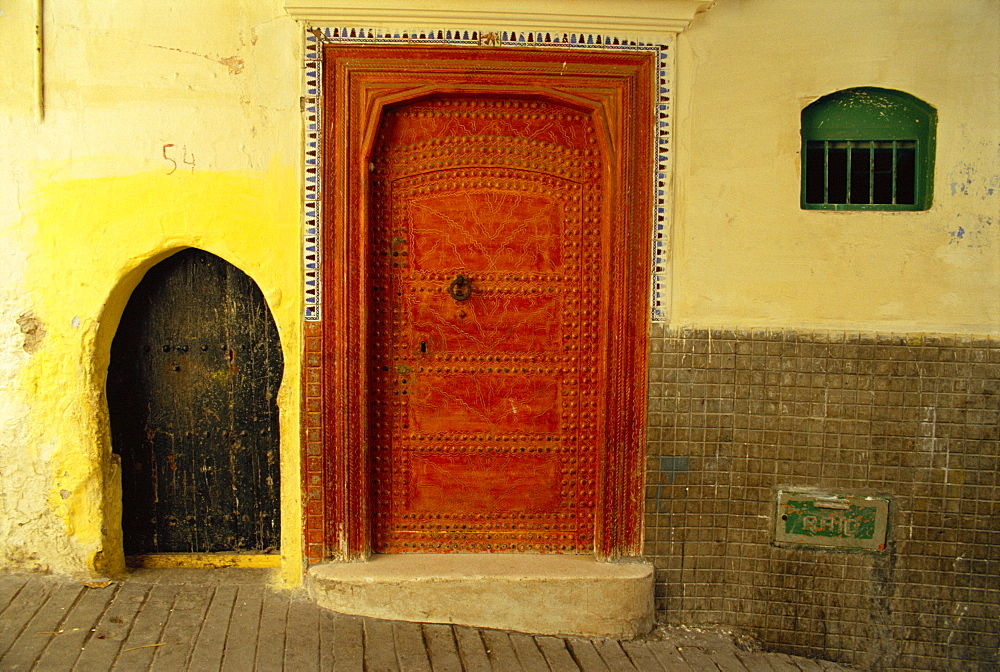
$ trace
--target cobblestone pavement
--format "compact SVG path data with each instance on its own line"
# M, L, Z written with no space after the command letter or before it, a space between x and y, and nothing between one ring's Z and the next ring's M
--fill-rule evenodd
M646 637L630 641L542 636L467 627L390 621L341 615L319 608L300 592L269 589L268 570L184 570L136 570L124 581L84 584L57 578L24 574L0 574L0 670L23 670L87 672L157 670L170 671L288 671L339 670L351 672L409 671L446 672L533 671L669 672L850 671L839 664L781 654L747 651L723 633L661 628Z

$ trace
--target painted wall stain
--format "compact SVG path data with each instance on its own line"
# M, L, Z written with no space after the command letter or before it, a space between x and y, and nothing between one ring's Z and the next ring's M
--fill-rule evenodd
M245 63L243 59L235 56L227 57L222 57L199 53L198 52L179 48L153 44L146 44L148 47L192 55L223 65L227 67L231 75L238 75L243 71Z
M963 162L958 165L952 172L950 184L951 195L969 195L974 182L973 176L975 172L975 167Z
M995 238L993 228L994 220L988 216L972 214L966 217L959 213L955 219L962 219L965 225L959 225L953 230L949 231L949 245L957 245L975 249L992 247Z
M23 314L17 318L16 322L24 336L23 349L30 354L37 352L41 348L42 341L46 334L46 330L41 320L30 311Z

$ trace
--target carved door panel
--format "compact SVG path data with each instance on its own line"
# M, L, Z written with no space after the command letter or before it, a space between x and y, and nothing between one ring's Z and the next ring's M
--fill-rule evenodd
M597 472L598 392L603 389L598 318L602 311L601 281L602 159L591 117L555 103L492 97L439 97L393 107L384 113L372 160L371 270L373 286L370 365L373 375L374 551L483 551L584 552L592 550Z

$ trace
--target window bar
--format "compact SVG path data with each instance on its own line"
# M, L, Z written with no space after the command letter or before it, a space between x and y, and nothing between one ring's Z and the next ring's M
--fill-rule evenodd
M871 139L869 142L869 194L868 203L873 205L874 201L875 171L875 142Z
M823 186L824 190L823 199L823 204L829 204L829 198L828 194L829 190L829 141L823 141L824 155L824 173Z
M892 142L892 161L891 184L891 200L892 204L896 205L897 167L897 163L898 149L897 145L898 141L894 139Z
M846 165L845 188L844 206L852 204L852 161L853 147L855 143L851 141L846 141Z

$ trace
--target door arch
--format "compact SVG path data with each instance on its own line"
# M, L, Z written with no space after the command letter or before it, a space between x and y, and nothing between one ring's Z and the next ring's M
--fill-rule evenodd
M234 552L276 553L280 543L279 427L276 397L283 373L283 360L276 325L259 288L249 276L220 257L192 247L172 255L149 270L131 295L112 343L107 386L113 451L122 457L123 527L124 554Z

